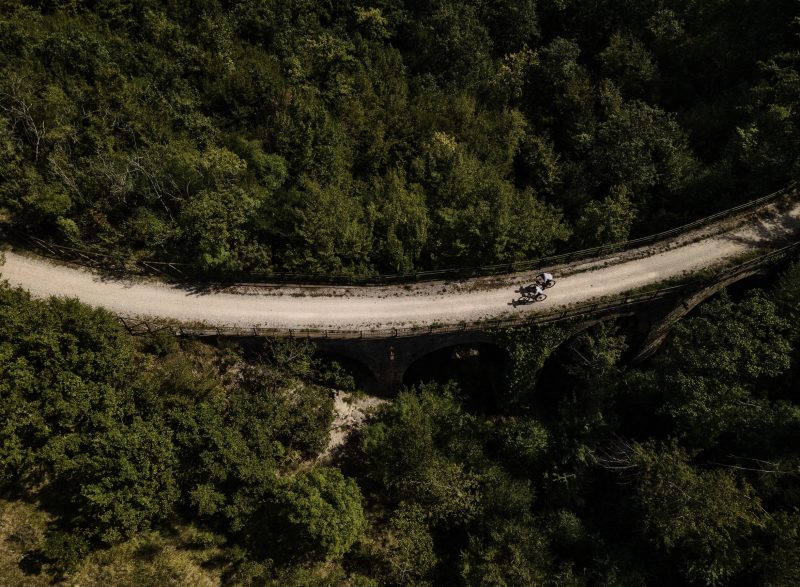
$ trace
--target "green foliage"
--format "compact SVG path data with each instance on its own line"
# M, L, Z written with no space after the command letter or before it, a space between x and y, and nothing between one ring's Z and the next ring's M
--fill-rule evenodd
M627 97L635 97L646 98L650 95L649 89L653 87L659 76L658 70L649 51L643 43L634 38L627 38L618 32L611 36L608 47L598 56L601 63L601 71L615 83Z
M167 335L133 341L109 315L67 300L34 301L20 291L0 287L0 461L3 491L37 503L47 514L36 531L20 527L8 543L50 577L85 582L96 567L135 557L112 577L125 584L133 574L146 584L188 574L185 556L214 562L229 582L283 585L584 584L791 584L797 575L798 493L795 481L799 465L795 365L797 333L791 268L772 292L751 291L737 303L723 294L676 328L662 352L644 367L625 366L625 324L599 324L566 340L569 327L510 332L504 342L514 358L509 367L528 391L511 402L494 402L488 411L478 397L463 397L454 386L429 384L401 392L369 419L339 462L313 463L327 443L332 416L332 393L310 382L326 376L315 368L310 346L289 341L266 341L255 359L244 362L234 347L219 351L199 343L179 342ZM166 548L182 520L202 524L202 532L175 550Z
M333 404L330 392L299 378L310 374L310 349L290 342L279 344L261 360L247 364L234 354L212 351L200 344L180 346L169 334L139 346L110 314L69 300L32 301L26 293L0 285L0 480L3 491L39 500L55 517L53 530L40 556L55 571L68 574L77 568L85 555L99 544L118 544L150 528L168 524L184 514L217 526L235 541L246 542L255 521L263 518L264 502L279 500L292 523L305 532L308 552L340 557L361 534L364 524L359 489L335 470L310 473L289 487L279 481L277 474L317 455L327 444ZM257 556L271 556L262 549Z
M441 450L441 446L456 445L462 440L469 442L469 431L473 425L470 417L464 414L448 390L441 392L434 386L421 388L419 393L401 392L397 399L387 408L381 421L365 428L362 438L362 446L370 465L370 477L382 484L396 501L413 500L423 505L433 521L448 525L467 521L476 515L479 507L478 474L457 460L451 459Z
M540 372L551 352L561 344L568 335L569 330L568 326L548 326L544 328L530 327L512 330L498 334L499 340L509 354L508 383L509 400L512 402L529 397L533 392Z
M288 479L278 484L268 504L254 520L256 526L251 530L255 535L256 543L253 548L263 548L263 539L270 536L276 544L269 544L268 548L277 548L283 551L283 556L294 557L303 555L324 559L337 559L346 554L363 533L365 523L360 490L352 479L345 479L338 469L320 468Z
M792 351L788 338L789 324L778 313L775 303L757 291L740 304L735 304L725 296L704 306L699 316L684 324L677 325L670 344L658 362L662 388L666 394L663 412L675 419L678 431L699 447L714 442L724 433L750 441L769 431L775 432L797 421L797 413L781 402L771 403L758 390L765 382L774 381L789 369Z
M576 236L581 245L587 247L627 241L632 224L636 217L636 211L628 195L628 190L623 186L613 186L610 194L601 201L592 201L587 204L576 224Z
M138 417L129 426L119 425L93 440L87 452L75 458L72 462L56 465L57 474L80 489L73 499L79 525L94 526L104 542L113 543L138 531L148 528L151 523L166 520L171 516L180 496L177 478L178 463L170 431L158 423L141 421Z
M722 584L738 571L745 562L736 541L746 539L755 529L763 527L762 513L758 498L753 496L753 488L745 482L739 482L731 471L714 470L705 472L694 470L689 464L687 454L675 445L658 450L647 446L634 446L631 460L641 471L641 478L637 481L636 500L644 514L643 520L646 530L659 546L669 552L677 550L687 579L709 585Z
M327 443L333 401L326 391L293 379L286 372L262 365L243 367L239 375L241 383L230 393L224 395L219 387L212 387L188 406L179 404L169 412L182 462L192 465L183 472L184 484L190 488L188 496L192 508L199 517L236 531L244 529L276 486L276 468L294 465L300 458L312 456L322 450ZM189 375L189 380L169 383L171 387L178 383L183 389L173 390L191 397L197 388L196 376Z
M244 226L258 209L259 203L242 190L234 189L224 189L220 191L203 190L184 203L181 211L180 222L184 226L183 233L194 243L196 262L202 270L220 272L247 269L268 269L270 265L269 252L251 244Z
M210 277L252 270L368 274L517 261L574 246L602 244L675 225L782 186L800 172L799 83L793 2L578 2L574 0L379 2L243 1L187 3L98 1L17 2L0 0L0 214L18 230L114 255L180 260ZM311 380L352 385L339 370L317 373L308 346L271 340L255 360L160 336L134 342L110 316L68 300L36 302L20 292L0 286L0 487L48 511L52 524L40 541L21 535L3 542L26 551L23 563L71 580L83 557L115 552L183 518L217 531L227 545L208 560L229 583L289 585L453 584L542 585L742 584L787 585L798 583L798 320L797 267L792 267L771 294L749 293L740 302L721 296L676 328L659 356L642 366L625 366L625 349L640 331L630 322L593 328L576 336L555 326L508 334L501 342L510 355L505 393L488 411L480 397L461 397L453 387L428 385L402 393L365 425L344 462L321 467L311 461L327 443L332 395ZM185 580L169 566L143 571L148 549L170 550L148 537L131 566L139 584Z
M798 549L800 538L800 518L795 510L791 513L781 512L766 522L770 525L770 532L773 542L758 559L758 566L762 568L764 573L763 584L772 587L794 584L800 580L800 549Z
M596 179L609 185L624 186L637 196L637 201L649 207L647 196L655 189L679 192L693 174L696 164L687 143L685 134L672 116L657 108L635 100L621 105L619 110L611 113L607 120L598 125L590 163L595 174Z
M296 231L283 254L285 267L297 271L306 270L313 273L356 274L363 272L371 249L370 228L367 224L364 210L357 200L341 188L330 186L326 187L307 179L302 184L300 189L289 194L288 201L280 203L290 209L279 212L291 216L291 222L296 223Z
M547 429L535 420L523 417L514 419L508 423L504 424L498 431L501 450L510 469L515 470L526 470L539 464L548 447L548 434Z
M434 542L426 518L424 509L418 505L401 504L397 511L391 517L388 524L388 531L385 536L384 555L389 566L389 576L391 581L398 584L409 584L420 585L423 580L430 575L437 562L437 557L434 550Z
M463 580L468 584L503 585L533 585L545 583L548 579L547 568L551 560L546 541L529 520L518 522L507 522L492 529L487 539L481 540L472 537L467 551L462 556L460 573ZM567 577L561 577L558 584L569 584Z
M391 172L382 180L376 180L374 188L378 201L370 211L375 215L375 233L378 238L376 245L381 252L382 264L399 273L410 272L416 267L428 240L430 221L423 191L419 184L407 185L403 176L396 172Z
M134 6L114 1L76 2L5 2L0 21L0 180L0 205L10 210L16 227L36 235L113 254L183 261L208 278L243 271L339 272L359 275L511 261L548 253L564 246L576 220L583 234L590 219L606 211L621 215L610 234L580 236L585 242L673 225L783 184L800 170L797 56L791 43L794 14L786 1L766 11L759 3L716 2L714 6L598 3L587 8L574 1L428 2L333 3L241 1L180 6L160 0ZM638 215L629 222L630 208L603 199L625 187ZM435 144L438 136L455 148L450 158Z
M786 320L789 325L794 325L800 323L800 263L796 262L781 276L775 297L775 302L781 314ZM797 338L800 334L796 329L791 329L788 334L793 342L796 342Z
M789 367L789 355L791 348L786 338L789 325L778 313L774 303L757 291L750 294L744 302L736 304L724 296L703 307L701 315L691 321L677 325L670 353L676 360L678 356L686 371L701 374L713 374L715 378L737 381L778 376Z
M0 285L0 394L2 398L2 465L0 479L5 484L23 481L34 483L41 481L47 467L59 467L80 455L89 438L106 430L104 419L125 414L124 407L131 397L128 383L136 378L137 358L131 342L121 331L115 320L107 312L92 310L72 300L54 300L50 304L32 303L27 294Z
M44 557L56 573L61 575L75 571L83 560L90 548L89 543L82 537L78 535L60 531L52 531L47 534L42 549Z

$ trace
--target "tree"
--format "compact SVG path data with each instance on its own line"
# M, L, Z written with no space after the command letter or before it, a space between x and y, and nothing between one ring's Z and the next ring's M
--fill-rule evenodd
M737 126L733 142L736 152L736 162L742 169L742 174L748 185L780 185L793 179L800 168L800 151L797 147L800 126L794 115L800 101L797 97L800 90L800 74L798 70L799 59L796 53L783 53L775 56L760 64L763 77L750 91L751 99L747 105L749 123Z
M289 224L288 245L281 253L284 266L295 271L310 273L347 274L364 273L372 245L371 228L366 222L364 206L344 189L334 186L322 186L310 180L302 182L302 188L288 194L290 199L279 203L289 209L279 212L288 216Z
M415 69L420 72L431 72L445 84L472 87L478 86L486 77L490 67L491 39L474 6L462 3L442 2L425 18L417 21L414 33L414 43L417 47L415 58Z
M781 277L776 291L774 295L775 303L781 315L789 325L795 325L799 323L800 319L800 263L795 262L789 268ZM790 328L788 335L792 341L796 341L800 335L800 330L794 328Z
M633 445L630 460L639 469L640 476L636 483L635 500L643 512L644 530L659 547L675 555L687 579L711 585L723 584L739 571L745 562L745 554L741 543L752 533L764 525L760 503L750 485L737 479L732 472L719 470L697 471L689 464L689 456L680 448L673 444L659 448L649 445Z
M771 543L767 549L756 558L756 563L762 573L761 578L765 586L776 587L780 585L789 585L800 581L800 520L797 511L792 512L779 512L768 521L768 533Z
M385 408L379 421L364 428L361 444L369 466L369 477L382 485L395 502L407 501L416 502L426 509L433 524L456 525L469 521L479 512L479 473L457 456L450 453L445 447L456 445L462 440L466 443L465 450L475 443L468 435L474 420L464 413L451 395L452 390L446 388L440 392L434 384L422 388L418 394L410 391L401 392L395 402Z
M760 291L755 290L742 302L737 304L725 295L704 305L698 317L678 324L670 344L666 360L683 366L683 370L692 373L712 375L716 378L735 382L774 377L784 372L789 366L790 345L786 338L789 324L778 312L776 305Z
M578 60L581 49L577 42L558 37L540 50L539 66L534 69L531 84L542 92L542 99L532 103L532 118L546 124L559 147L577 148L586 143L587 139L593 135L595 123L593 111L594 107L594 98L589 74Z
M397 584L403 585L407 584L419 585L429 577L437 562L433 541L423 508L415 504L401 504L399 508L393 513L388 523L388 530L385 535L384 542L381 546L382 554L389 566L389 580Z
M652 206L647 197L658 186L674 192L680 190L693 173L696 165L685 135L673 116L641 102L635 101L624 104L620 110L598 125L595 143L592 149L591 166L599 181L609 185L623 185L633 194L637 196L636 205Z
M239 533L250 527L262 505L277 489L279 469L296 465L300 459L314 456L327 445L329 427L333 417L333 402L327 391L303 383L292 376L285 364L280 368L258 364L238 368L238 384L226 394L219 374L195 375L200 370L197 366L183 378L168 383L173 397L191 393L204 386L210 387L188 404L177 401L168 413L183 467L181 482L186 491L188 504L199 517L230 532ZM170 371L179 371L174 365Z
M400 273L410 272L414 270L427 243L430 221L423 190L419 184L406 185L405 178L398 172L391 172L382 180L375 180L374 189L378 196L377 202L373 205L371 213L375 215L375 232L378 237L376 244L379 265Z
M657 67L645 45L636 38L627 37L619 33L614 33L610 38L608 47L598 56L601 64L601 71L615 83L627 98L637 98L646 99L652 95L652 89L658 80L659 74Z
M550 195L554 194L560 182L563 171L559 160L559 156L552 143L548 142L545 137L530 133L525 136L520 145L518 155L516 176L519 183L530 184L537 193L544 195Z
M498 57L519 51L525 47L534 46L540 35L540 29L535 0L510 1L504 0L498 2L479 2L481 19L486 22L489 33L493 43L494 52Z
M656 360L654 377L634 383L634 388L650 387L664 401L659 411L673 419L676 433L691 446L711 447L724 438L735 441L738 450L757 451L772 438L778 438L787 433L796 419L788 405L771 401L769 389L776 387L780 377L789 369L792 352L788 337L788 324L778 313L777 306L756 289L743 301L737 304L724 296L703 305L698 316L678 324L663 354Z
M240 188L224 188L220 190L204 190L183 204L180 221L183 226L184 237L194 252L194 259L200 271L216 271L222 273L250 270L269 270L271 263L270 251L253 241L248 234L246 226L252 219L262 203Z
M113 316L103 310L93 310L73 300L52 300L48 302L32 302L28 294L0 285L0 354L4 358L0 365L0 411L3 415L2 447L4 452L0 465L2 483L37 484L82 453L88 439L107 430L107 418L113 422L130 410L141 359Z
M532 418L518 417L502 425L497 432L503 457L511 470L522 471L530 471L537 465L545 454L548 448L549 435L547 429L539 422Z
M117 425L92 439L84 453L76 457L69 463L57 463L56 473L60 478L76 487L72 492L75 511L74 516L76 525L89 528L105 542L113 543L170 518L181 494L176 479L178 465L175 451L169 432L161 423L147 422L138 418L129 426Z
M509 364L507 370L507 387L509 395L508 400L510 404L523 403L532 396L541 370L551 353L567 338L568 332L567 327L551 326L546 328L528 327L518 328L498 334L499 343L506 349L509 356Z
M518 190L494 170L485 165L447 133L436 132L426 148L427 168L426 180L431 189L429 204L434 220L429 241L435 263L448 265L469 262L476 264L521 260L552 251L555 243L568 237L569 230L558 210L546 204L530 189Z
M482 540L471 536L468 548L462 555L460 563L460 575L467 584L518 585L528 585L543 584L549 579L555 579L550 573L551 554L548 550L546 540L528 518L517 521L504 521L493 526L487 537ZM569 573L557 579L558 584L565 585L571 584Z
M342 557L362 535L365 521L360 490L352 479L345 479L338 469L319 468L283 481L277 486L273 495L255 519L251 531L254 537L253 548L269 551L274 548L284 557L293 558L300 556L324 559L337 559ZM263 544L259 538L270 536L274 543Z
M613 186L609 195L599 202L593 200L585 206L581 215L576 224L576 236L581 246L588 247L626 241L630 233L630 229L636 217L636 211L628 195L628 189L624 186Z

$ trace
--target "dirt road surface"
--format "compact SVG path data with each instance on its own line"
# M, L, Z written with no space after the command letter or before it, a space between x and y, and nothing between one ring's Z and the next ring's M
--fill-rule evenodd
M329 287L293 286L199 290L164 283L151 279L111 279L84 269L58 264L14 250L5 251L5 264L0 267L2 278L29 291L36 297L62 296L79 298L84 303L105 308L120 316L158 318L218 326L307 329L356 330L449 324L546 311L685 277L695 272L714 268L800 235L800 202L782 206L770 206L760 213L727 225L692 233L670 242L658 244L605 259L582 262L555 271L557 285L547 291L548 300L534 304L514 306L510 302L520 296L514 291L532 280L533 274L389 287Z

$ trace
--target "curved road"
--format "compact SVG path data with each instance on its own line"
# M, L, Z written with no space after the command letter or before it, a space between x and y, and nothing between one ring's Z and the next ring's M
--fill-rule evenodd
M686 277L694 272L711 269L800 235L800 202L795 198L788 205L769 204L758 213L686 234L671 241L659 243L603 259L585 261L555 270L557 285L548 291L548 300L536 304L512 306L511 301L519 296L514 290L533 279L531 273L498 278L480 278L458 282L382 287L340 287L284 286L250 288L234 287L210 291L198 291L149 279L110 279L84 269L58 264L20 252L5 251L5 265L0 265L0 273L11 285L23 287L37 297L60 296L75 297L88 304L103 307L121 316L148 317L217 326L349 330L453 324L522 313L534 313Z

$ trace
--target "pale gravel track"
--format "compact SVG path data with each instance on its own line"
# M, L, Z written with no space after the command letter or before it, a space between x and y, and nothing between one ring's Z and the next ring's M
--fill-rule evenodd
M785 206L771 206L757 215L750 216L726 232L717 234L697 233L698 241L684 236L671 243L662 243L627 253L616 260L582 262L557 277L557 286L548 291L548 300L536 304L514 307L509 303L517 297L514 290L531 278L531 274L411 286L371 287L271 287L244 290L197 291L153 280L107 278L85 269L53 263L47 260L11 250L5 252L5 264L0 266L2 278L40 298L52 296L74 297L89 305L103 307L120 316L165 319L216 326L306 329L356 330L451 324L546 311L685 277L690 273L711 269L793 237L800 238L800 202Z

